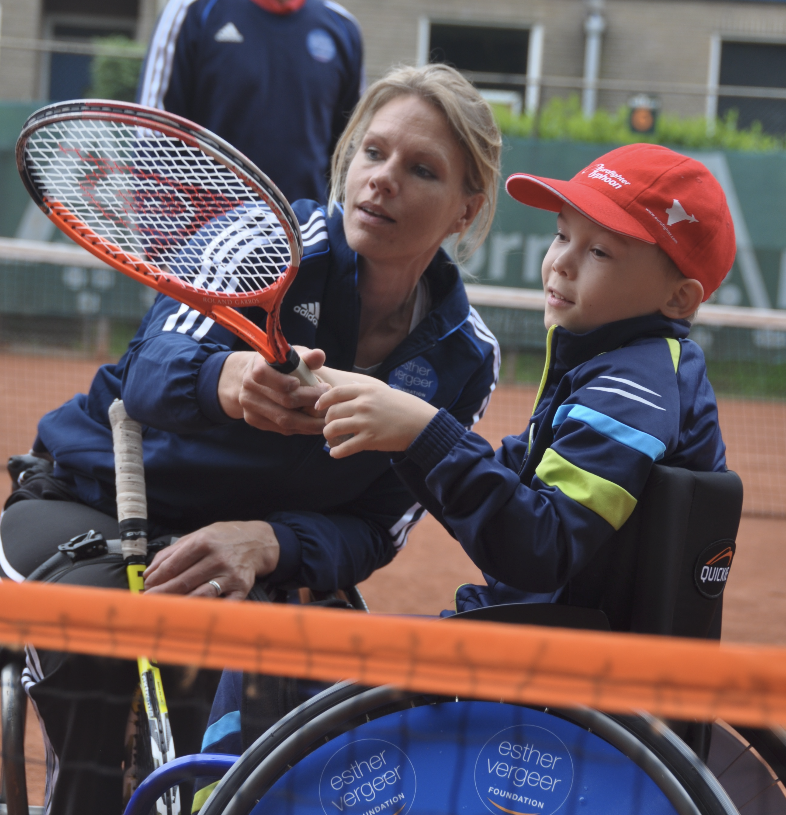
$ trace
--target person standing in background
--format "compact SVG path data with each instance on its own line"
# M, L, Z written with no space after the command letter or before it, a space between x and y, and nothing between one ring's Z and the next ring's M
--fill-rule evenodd
M206 127L242 152L273 180L289 201L305 198L326 203L330 157L352 111L365 87L361 30L354 17L332 0L169 0L156 25L140 79L137 101L147 106L165 109Z

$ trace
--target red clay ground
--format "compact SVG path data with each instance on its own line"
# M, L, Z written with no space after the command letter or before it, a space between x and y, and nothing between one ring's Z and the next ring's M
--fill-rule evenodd
M741 475L746 488L745 511L738 538L738 552L726 592L724 615L724 640L786 645L786 486L786 403L720 399L720 415L728 450L729 465ZM374 575L360 587L373 611L430 614L451 607L456 586L481 579L479 573L460 547L432 518L425 518L411 535L407 546L392 564ZM78 359L0 354L0 461L13 454L27 451L34 436L36 423L43 413L88 387L98 363ZM503 435L521 431L530 412L535 393L533 387L501 386L492 398L490 408L479 429L495 446ZM28 761L31 804L41 804L43 799L43 748L32 711L28 723ZM0 500L4 500L9 485L0 476Z

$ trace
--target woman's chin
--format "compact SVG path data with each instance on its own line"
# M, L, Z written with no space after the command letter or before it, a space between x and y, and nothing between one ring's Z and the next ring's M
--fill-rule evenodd
M348 246L359 255L368 260L385 260L394 254L400 254L400 247L401 241L396 241L391 230L383 227L358 222L353 219L345 219L345 235ZM399 252L395 252L398 245Z

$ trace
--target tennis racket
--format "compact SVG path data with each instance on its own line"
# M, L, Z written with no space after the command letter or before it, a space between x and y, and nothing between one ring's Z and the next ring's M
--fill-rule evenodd
M204 128L178 116L139 105L103 100L79 100L48 105L29 117L16 144L17 166L26 188L39 207L66 235L115 269L197 311L236 334L281 372L295 374L304 384L315 385L318 381L282 336L279 314L281 302L298 269L302 254L302 240L297 220L284 196L261 171L233 147ZM238 312L238 307L258 306L267 312L266 332Z
M147 543L147 510L142 445L141 425L127 416L122 400L116 399L109 408L109 419L112 428L116 478L116 499L122 551L125 560L129 587L134 594L144 591L143 573L146 567ZM137 741L141 741L146 730L149 738L144 746L140 745L136 753L152 758L152 770L175 759L175 752L160 672L155 662L141 655L137 659L145 716L138 715ZM179 788L174 787L158 799L156 806L158 815L180 815Z

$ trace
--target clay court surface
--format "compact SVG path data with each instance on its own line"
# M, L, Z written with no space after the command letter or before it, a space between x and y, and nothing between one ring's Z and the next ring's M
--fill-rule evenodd
M725 640L786 645L786 448L786 403L722 398L718 400L730 467L742 476L746 493L744 513L738 539L737 557L729 579L724 606L724 636ZM481 580L480 574L458 545L432 518L425 518L411 534L407 545L392 564L374 575L360 587L373 611L430 614L452 606L454 589L462 583ZM34 437L39 416L77 393L86 391L98 364L95 360L16 354L0 354L0 461L28 449ZM495 447L505 434L519 432L524 427L535 397L535 388L503 385L496 391L479 430ZM43 803L42 745L32 710L28 719L27 748L31 805ZM11 485L0 477L0 499L4 500Z

